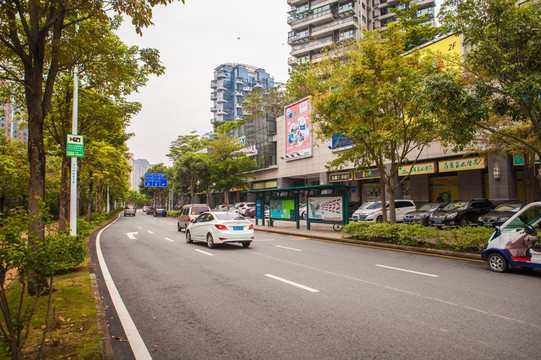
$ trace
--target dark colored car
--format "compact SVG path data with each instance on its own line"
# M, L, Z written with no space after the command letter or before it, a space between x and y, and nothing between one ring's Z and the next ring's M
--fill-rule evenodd
M167 215L167 211L163 208L156 208L153 212L153 216L156 217L160 216L162 217L166 217Z
M450 203L442 209L434 211L429 217L429 225L434 226L465 226L471 223L477 223L477 219L482 215L491 211L494 207L493 203L486 199L473 199L469 201L456 200Z
M516 202L518 203L503 203L499 205L492 211L483 215L478 218L477 223L480 226L491 227L500 226L523 207L524 203Z
M153 214L155 210L155 208L153 207L149 207L147 210L146 214L149 215L153 215Z
M437 202L433 203L427 203L421 206L416 210L405 213L403 218L405 223L410 224L421 224L427 226L429 225L429 217L434 211L442 209L448 204L446 203Z
M245 217L247 217L254 218L256 214L256 208L254 207L252 208L250 208L246 210Z

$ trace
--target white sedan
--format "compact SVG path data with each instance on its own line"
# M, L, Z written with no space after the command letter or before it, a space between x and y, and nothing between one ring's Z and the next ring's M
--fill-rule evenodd
M205 212L190 222L186 230L186 242L191 243L194 241L201 241L207 243L208 248L214 248L216 244L235 243L241 243L245 248L249 247L254 238L254 228L252 223L244 217L235 212L222 212L215 211L211 212Z

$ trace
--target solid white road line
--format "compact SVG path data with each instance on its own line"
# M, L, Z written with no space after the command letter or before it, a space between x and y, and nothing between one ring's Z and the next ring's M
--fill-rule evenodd
M303 250L299 249L288 247L277 245L275 245L276 247L286 249L295 251L302 252L302 251Z
M439 275L430 274L426 273L419 272L405 269L398 268L382 265L376 264L375 266L383 268L385 268L400 271L410 273L426 276L433 277L439 277Z
M209 256L214 256L214 254L204 251L197 249L195 249L195 251L205 254Z
M128 341L136 359L153 360L141 337L116 287L110 274L102 253L100 244L102 232L118 220L118 217L116 220L102 229L98 234L96 238L96 250L100 266L105 282L118 315L127 337Z
M174 242L174 240L167 238L163 238L166 240L172 242Z
M265 274L265 276L282 282L308 291L315 293L320 291L319 290L302 285L285 279L275 276L271 274Z

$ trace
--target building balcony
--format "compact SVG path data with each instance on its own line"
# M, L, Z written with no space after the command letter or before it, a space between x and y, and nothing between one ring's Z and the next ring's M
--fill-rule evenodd
M317 38L325 36L334 34L335 30L341 30L350 27L358 27L358 18L355 16L351 16L338 20L313 28L311 32L313 36Z
M248 86L244 86L242 90L244 91L242 92L252 92L253 88L252 90L252 87Z
M222 86L219 86L217 89L218 92L227 91L227 88Z
M242 96L245 94L241 91L237 91L239 90L235 91L234 95L237 96Z
M227 114L228 113L223 110L224 109L219 109L216 114L219 116L222 116Z
M236 109L242 109L242 104L238 103L236 103L235 106Z
M210 100L216 100L217 98L217 97L216 93L212 93L210 97Z
M222 79L227 77L226 73L224 71L220 71L216 73L216 78L218 79Z
M227 103L227 100L226 100L222 98L219 98L215 101L218 103Z
M306 44L295 46L292 49L291 55L299 58L310 53L312 51L317 51L322 49L325 47L332 45L334 41L332 35Z
M212 80L211 83L211 89L216 89L217 87L217 82L216 80Z
M300 5L304 3L306 3L309 1L307 0L287 0L287 4L291 6L295 6Z
M254 90L259 89L257 90L262 89L263 89L263 85L262 84L258 82L259 83L254 84L253 88Z
M314 37L308 32L310 31L305 31L296 35L293 31L288 37L288 43L289 45L300 44L308 42L314 39Z
M339 7L338 11L335 15L335 17L342 18L351 16L355 15L355 13L353 3L348 3L350 4L346 4Z
M292 30L302 29L302 28L307 26L308 24L312 25L316 25L321 24L332 21L335 18L330 8L328 10L305 16L297 19L293 17L288 17L288 24L290 24Z
M243 84L244 82L245 81L241 78L238 78L238 76L235 80L235 84Z
M212 112L217 112L218 111L218 107L214 106L215 107L211 107L210 110Z

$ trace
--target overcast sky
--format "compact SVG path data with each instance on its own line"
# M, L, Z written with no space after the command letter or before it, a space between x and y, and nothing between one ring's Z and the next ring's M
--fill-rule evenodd
M128 132L136 134L127 144L135 159L146 159L152 164L162 163L172 165L166 156L172 141L195 130L201 135L212 129L210 122L211 117L210 83L215 68L223 63L234 62L256 66L264 69L279 82L286 82L288 77L288 60L290 47L287 43L287 35L290 28L287 22L287 12L290 8L285 0L185 0L186 4L177 3L155 7L153 18L154 26L143 30L143 37L139 36L127 20L118 33L124 43L141 47L151 47L159 50L162 62L166 69L165 74L159 77L152 77L145 87L128 99L142 103L142 111L132 119Z

